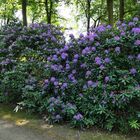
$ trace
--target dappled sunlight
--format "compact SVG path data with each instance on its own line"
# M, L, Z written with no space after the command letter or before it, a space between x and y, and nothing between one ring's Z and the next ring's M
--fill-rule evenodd
M44 129L48 129L53 128L53 125L44 124L40 126L42 127L40 128Z
M26 125L31 121L24 119L19 119L14 123L18 126L22 126Z
M4 119L8 119L12 118L11 114L6 114L5 116L4 114L2 118Z

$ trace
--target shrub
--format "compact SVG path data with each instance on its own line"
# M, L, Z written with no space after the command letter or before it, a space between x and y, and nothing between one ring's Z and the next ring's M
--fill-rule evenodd
M37 24L33 24L29 26L31 27L23 27L19 25L21 24L9 24L11 25L4 26L1 31L2 36L2 40L0 42L0 51L1 49L0 56L0 63L1 75L0 73L1 83L0 88L2 93L5 94L6 92L6 96L9 102L14 102L21 101L23 97L21 96L26 92L27 94L26 87L30 85L27 81L27 80L31 81L30 77L34 77L36 80L34 91L39 92L41 91L40 86L45 75L42 73L44 73L44 69L43 64L47 62L47 57L48 57L52 54L65 43L65 40L62 32L61 32L59 27L51 26L53 25Z
M18 97L25 109L28 110L46 115L51 123L58 122L68 121L75 127L81 127L79 128L95 126L106 129L110 131L116 129L123 131L127 131L131 129L139 129L140 117L140 108L139 104L140 98L140 48L140 30L139 26L140 24L139 20L134 20L131 22L127 23L117 23L116 27L102 25L94 29L87 35L80 34L79 38L75 38L71 33L70 39L66 44L63 35L56 27L42 24L36 24L26 28L23 28L20 35L9 49L11 50L13 58L12 64L6 65L7 71L3 70L2 77L1 87L3 94L5 90L13 91L12 97ZM12 82L14 85L9 82L10 77ZM15 76L19 74L22 76ZM22 93L17 95L18 92Z
M137 22L133 21L133 26L128 23L120 23L116 28L112 28L108 26L101 26L94 30L89 34L85 36L81 34L79 38L75 39L73 35L70 36L71 38L68 44L67 44L55 54L48 58L52 63L45 65L46 70L49 74L47 75L48 79L44 79L44 94L49 95L47 94L53 93L55 98L60 97L63 104L69 103L74 105L78 109L73 116L67 118L65 113L60 116L68 121L72 122L73 125L82 127L96 125L103 128L110 130L115 129L120 129L124 128L124 125L127 127L124 130L131 128L129 121L131 120L137 120L139 123L139 119L138 115L139 109L135 106L139 103L133 104L134 101L139 102L139 84L140 76L139 72L140 68L139 51L140 53L139 44L139 39L140 35L137 30L139 30L139 21ZM57 114L58 109L54 109L52 113ZM123 126L122 120L125 123ZM49 115L53 116L50 112ZM61 110L61 107L57 107ZM78 118L80 119L73 119Z

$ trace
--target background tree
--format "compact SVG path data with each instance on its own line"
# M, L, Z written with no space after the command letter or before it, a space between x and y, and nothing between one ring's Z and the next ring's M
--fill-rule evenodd
M123 21L124 17L124 0L118 0L120 1L119 4L119 12L120 10L119 15L119 20L122 21Z
M7 24L11 21L15 19L17 17L15 15L18 10L19 6L18 8L18 1L16 0L1 0L0 3L0 16L1 26L3 24Z
M72 10L73 12L73 17L71 16L72 20L70 20L74 23L72 23L75 27L73 28L78 28L82 27L83 31L87 31L88 32L91 27L96 27L100 25L101 24L108 24L112 25L118 20L124 21L122 20L127 20L135 16L139 16L140 14L140 4L137 3L136 0L114 0L116 1L110 0L0 0L0 21L1 25L7 24L11 21L17 18L17 12L19 16L19 13L22 11L21 17L19 19L20 21L22 17L22 21L25 26L27 26L27 16L28 18L28 23L41 22L45 22L49 24L52 24L59 25L63 22L66 22L64 26L69 23L68 18L64 18L62 14L61 15L59 9L64 9L59 7L66 6L68 9L70 5L71 12ZM62 11L65 13L65 11L61 10Z
M113 25L114 21L113 23L113 0L107 0L107 4L108 18L108 23L109 25Z
M26 26L27 26L27 0L22 0L22 11L23 25Z

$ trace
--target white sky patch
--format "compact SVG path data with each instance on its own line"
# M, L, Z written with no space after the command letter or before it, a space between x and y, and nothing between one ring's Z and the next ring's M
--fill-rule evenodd
M15 13L16 18L19 18L17 19L22 20L22 12L23 11L19 10Z
M66 36L70 34L73 34L77 37L80 33L84 31L85 29L83 26L83 24L81 20L77 21L76 21L75 17L77 13L77 10L75 6L74 5L70 5L68 6L63 3L62 2L60 7L58 7L58 12L60 16L66 19L66 21L62 21L63 23L63 24L59 26L63 26L69 29L70 30L68 30L65 32Z

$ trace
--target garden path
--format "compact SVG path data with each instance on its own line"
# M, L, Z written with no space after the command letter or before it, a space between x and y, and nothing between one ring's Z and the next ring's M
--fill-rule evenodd
M71 129L66 126L56 126L58 125L49 128L47 124L43 124L42 127L45 130L38 131L38 129L31 128L26 126L19 126L15 124L8 121L2 120L0 120L0 140L140 140L138 137L135 137L127 138L123 136L119 135L106 133L95 131L96 132L86 131L81 131L73 129ZM40 127L39 125L38 127Z

